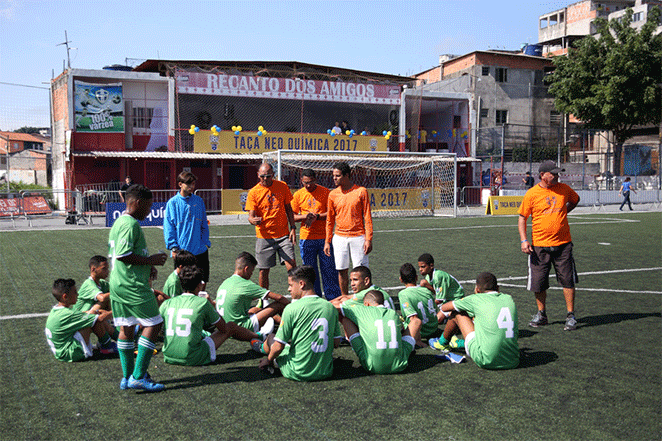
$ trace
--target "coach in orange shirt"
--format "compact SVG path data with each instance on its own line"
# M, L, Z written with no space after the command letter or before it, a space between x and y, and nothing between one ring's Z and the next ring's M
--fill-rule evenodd
M567 185L559 182L559 173L566 170L557 167L554 161L544 161L539 168L540 183L526 192L519 210L518 226L521 242L521 251L529 255L529 274L527 288L535 293L538 310L528 326L536 327L548 324L546 309L546 291L549 286L549 274L551 265L554 265L558 282L562 286L568 312L564 328L566 330L574 330L578 326L574 314L575 284L578 279L572 252L573 246L567 216L577 205L580 199L577 193ZM532 216L532 239L530 243L527 239L526 225L528 216Z
M248 221L256 227L256 258L258 262L259 276L259 286L269 289L269 274L270 268L276 266L276 253L283 260L288 271L296 266L293 243L296 239L296 228L293 213L291 206L292 196L289 188L286 183L274 179L274 172L272 166L265 162L259 167L258 174L260 182L251 189L247 195L246 208L249 212Z
M317 295L322 296L329 300L340 296L340 289L338 283L338 278L332 250L329 257L323 252L324 248L326 233L325 227L327 215L327 205L329 190L322 186L318 185L315 171L311 168L302 170L301 177L302 188L295 192L291 205L294 213L295 222L301 222L299 246L303 264L312 266L315 270L317 276L315 281L314 288ZM323 281L323 292L319 281Z
M351 180L351 168L346 162L340 162L333 165L333 176L334 184L338 187L329 193L326 228L326 240L324 248L324 252L327 256L331 256L331 248L333 244L333 250L340 288L342 295L348 295L348 286L349 278L348 274L350 255L354 267L361 266L368 266L369 262L368 255L372 250L373 229L369 197L366 188L354 184Z

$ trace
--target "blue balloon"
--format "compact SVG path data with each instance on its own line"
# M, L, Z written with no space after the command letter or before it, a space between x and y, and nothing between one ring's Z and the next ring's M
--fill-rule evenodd
M262 134L262 131L258 131L257 134L257 136L262 136L263 132Z
M335 131L331 131L330 135L333 136L337 135L336 134Z
M195 129L195 132L199 132L200 128L199 127L195 127L194 131Z
M355 131L352 129L350 132L352 135L355 134Z
M385 130L383 132L383 136L386 136L388 132Z
M362 135L364 136L368 133L366 131L362 131L361 134Z
M240 134L240 130L239 132L238 130L234 132L235 135L239 135Z
M353 132L352 130L348 136L351 137L349 138L353 137Z
M327 134L331 135L332 131L333 130L329 129L327 130Z

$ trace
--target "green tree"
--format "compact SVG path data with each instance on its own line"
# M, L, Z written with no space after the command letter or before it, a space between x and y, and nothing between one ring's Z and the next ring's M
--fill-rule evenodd
M569 50L568 57L554 57L555 71L548 77L550 94L555 97L555 106L559 111L572 114L581 120L587 128L611 131L614 135L614 172L619 175L621 168L620 162L623 143L632 136L632 129L639 125L659 124L662 113L662 34L655 35L655 31L660 22L660 8L654 7L649 12L647 21L639 31L631 27L633 11L629 8L620 21L615 19L608 22L600 18L595 20L596 36L581 39Z
M37 127L24 126L14 131L16 133L36 134L38 134L41 129Z

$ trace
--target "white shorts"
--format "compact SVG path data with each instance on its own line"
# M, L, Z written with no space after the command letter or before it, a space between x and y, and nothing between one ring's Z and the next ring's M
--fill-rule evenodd
M475 338L475 331L473 331L468 334L465 338L465 350L466 354L469 358L473 358L470 353L470 347L472 344Z
M362 266L369 267L369 260L367 255L363 251L366 236L346 237L334 235L332 239L332 244L334 252L335 264L337 270L342 270L349 269L350 259L350 255L353 267Z
M216 359L216 349L215 344L212 338L210 337L206 337L202 340L209 346L210 354L210 359L213 363Z
M83 351L84 355L86 359L91 357L93 355L93 351L92 347L91 342L86 342L84 338L80 332L76 331L73 336L73 338L79 342Z
M251 316L250 314L250 320L253 327L253 331L256 332L258 332L259 331L261 327L259 323L259 321L256 314L252 314Z

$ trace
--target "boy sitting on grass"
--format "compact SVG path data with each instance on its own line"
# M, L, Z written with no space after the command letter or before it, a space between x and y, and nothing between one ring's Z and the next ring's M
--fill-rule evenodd
M441 305L449 301L461 298L465 295L464 290L458 281L450 274L434 267L434 257L428 253L424 253L418 259L418 265L420 273L422 277L420 284L433 292L436 298L436 304ZM440 311L437 315L439 323L443 323L445 317Z
M487 369L509 369L517 367L519 363L518 330L518 323L517 310L513 300L510 295L500 293L496 277L487 271L478 275L476 282L475 293L464 298L445 303L441 309L444 314L449 317L442 339L442 346L448 338L459 330L465 338L466 353L479 367Z
M421 339L430 337L437 332L438 324L434 294L428 288L417 285L417 272L411 263L404 263L400 269L400 281L405 284L405 289L399 292L398 297L402 314L410 334L415 340L418 347L425 347Z
M88 313L75 310L71 307L76 303L78 295L74 279L56 279L53 285L52 294L59 303L52 308L46 322L45 332L49 346L56 359L69 362L80 361L92 356L93 352L90 342L90 338L92 331L97 336L101 345L101 354L116 354L116 347L106 329L104 322L111 312L100 310L96 313Z
M75 310L85 312L89 311L95 313L99 310L110 311L110 300L109 285L107 281L110 271L108 261L105 256L95 255L89 261L90 276L83 282L78 290L78 299L75 305L71 306Z
M363 304L346 306L347 302L341 306L341 322L349 339L352 348L358 357L361 365L370 372L378 374L387 374L399 372L405 369L408 364L408 359L415 346L415 341L406 330L403 336L402 322L396 311L385 307L383 293L377 290L368 290L363 299Z
M170 299L183 293L183 289L180 280L179 276L182 268L186 266L191 266L196 265L196 259L194 255L188 251L184 250L178 250L173 252L174 271L169 275L164 284L163 291ZM204 282L203 287L202 291L204 291Z
M164 301L160 307L160 311L165 323L163 354L166 363L194 366L209 364L216 360L216 349L230 337L245 341L264 337L232 323L226 323L219 315L212 304L207 298L198 295L204 286L203 277L203 270L194 266L180 267L179 278L184 292L180 295ZM214 325L215 331L209 336L204 336L203 329Z

